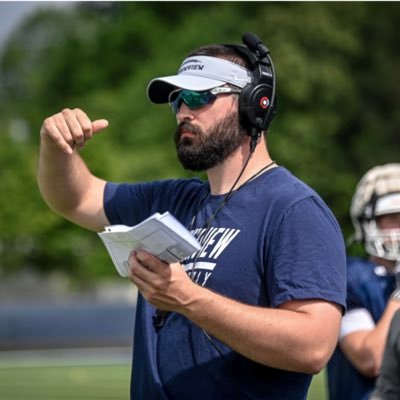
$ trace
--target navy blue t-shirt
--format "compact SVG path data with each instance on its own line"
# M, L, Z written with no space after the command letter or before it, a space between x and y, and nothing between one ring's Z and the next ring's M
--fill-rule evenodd
M389 298L395 287L395 276L380 272L382 268L369 261L357 258L349 257L347 263L347 310L365 308L371 315L375 323L379 321L387 305ZM327 367L329 396L329 400L368 400L375 384L375 378L366 377L356 370L356 369L345 356L338 345Z
M345 306L345 250L341 232L333 215L317 194L281 166L266 172L237 190L217 215L208 231L204 229L210 217L220 205L224 197L210 195L209 184L196 179L182 180L170 180L139 184L107 184L105 192L105 210L110 223L135 225L155 212L169 211L198 237L203 246L196 259L195 269L191 270L195 255L184 261L184 266L195 282L223 295L247 304L264 307L276 307L285 302L296 299L322 299ZM154 309L139 293L135 326L131 399L267 399L272 400L305 399L312 375L279 370L257 363L241 355L214 338L223 358L201 329L180 314L171 313L162 329L157 333L152 323Z

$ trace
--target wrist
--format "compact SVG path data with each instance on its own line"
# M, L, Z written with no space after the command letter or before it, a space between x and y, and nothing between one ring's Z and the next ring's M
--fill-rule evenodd
M190 319L193 315L197 315L205 307L207 307L206 303L209 296L209 290L193 282L193 286L190 292L190 296L185 303L178 312Z

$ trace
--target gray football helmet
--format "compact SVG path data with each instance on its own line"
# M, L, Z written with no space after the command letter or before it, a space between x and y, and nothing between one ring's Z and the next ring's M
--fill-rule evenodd
M380 229L376 219L380 216L395 213L400 213L400 164L396 163L393 163L375 167L368 171L361 179L357 186L351 203L350 214L354 226L355 232L354 239L363 243L367 252L372 255L394 261L400 261L400 229Z

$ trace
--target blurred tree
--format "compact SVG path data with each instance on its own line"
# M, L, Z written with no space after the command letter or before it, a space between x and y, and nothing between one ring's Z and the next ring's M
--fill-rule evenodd
M240 42L241 32L254 31L266 42L271 51L277 73L279 109L268 136L272 156L317 190L332 208L341 223L345 237L353 230L347 213L356 181L374 164L397 161L400 147L397 131L400 115L396 105L400 103L399 60L397 45L400 5L396 3L253 2L78 2L63 10L41 10L31 15L11 36L0 58L0 135L3 144L0 148L0 166L2 173L0 181L0 271L11 272L28 266L43 271L62 269L79 278L87 279L116 273L97 235L74 226L51 212L40 197L35 179L40 126L43 119L65 107L81 107L92 117L109 119L110 127L92 140L83 151L83 156L95 173L109 180L128 181L190 176L176 161L172 138L176 123L168 106L154 106L145 99L146 85L152 77L174 73L183 57L194 48L207 43Z

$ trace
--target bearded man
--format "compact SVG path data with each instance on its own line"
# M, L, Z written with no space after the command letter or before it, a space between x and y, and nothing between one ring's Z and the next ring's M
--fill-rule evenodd
M147 89L148 98L155 104L169 103L176 116L177 128L174 138L178 157L184 168L206 172L208 179L174 179L142 183L111 183L92 175L79 154L79 149L96 133L108 127L107 120L92 120L80 109L66 109L44 120L41 132L41 148L38 172L39 187L49 206L69 220L96 232L111 224L135 225L155 213L169 211L196 236L202 246L201 250L179 263L167 264L146 252L132 252L129 259L129 279L139 288L135 323L131 399L306 399L312 376L325 366L336 345L341 318L345 305L345 248L340 229L333 215L318 194L270 158L265 136L276 109L275 74L268 49L252 35L245 45L208 45L193 51L183 62L177 74L152 80Z

